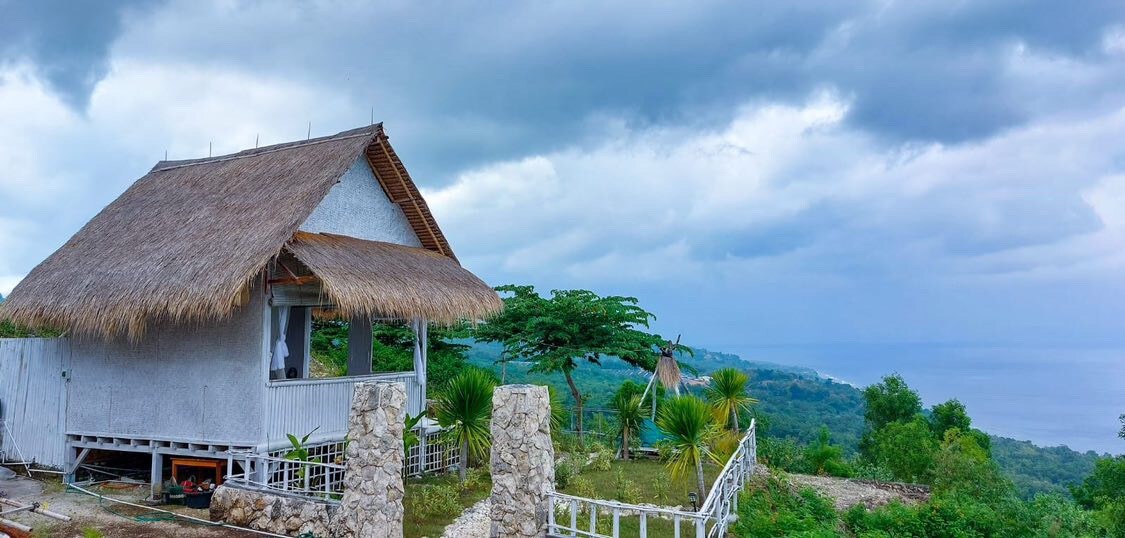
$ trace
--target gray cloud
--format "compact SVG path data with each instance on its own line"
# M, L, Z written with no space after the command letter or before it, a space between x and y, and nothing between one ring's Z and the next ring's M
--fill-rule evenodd
M43 78L69 103L77 109L84 109L96 83L104 77L108 69L108 49L120 31L122 14L144 5L151 4L153 0L101 1L38 1L0 0L0 63L26 61L32 63Z
M650 4L492 4L488 6L444 6L442 13L419 3L278 5L249 3L203 9L197 2L177 3L132 20L126 36L117 46L118 54L157 60L221 65L321 84L349 94L356 104L356 123L367 119L369 105L386 121L404 154L436 156L414 166L421 177L443 182L464 167L580 143L590 137L590 121L608 115L642 126L675 123L713 128L730 120L730 109L748 100L798 102L812 90L829 86L855 99L848 122L891 143L913 141L959 142L980 139L1031 120L1043 100L1060 99L1086 108L1122 92L1117 80L1079 80L1059 89L1056 79L1019 78L1008 70L1013 50L1021 44L1040 54L1097 66L1122 60L1103 57L1100 43L1107 28L1125 22L1125 6L1112 0L1074 3L1016 1L953 3L927 2L716 3L670 4L655 10Z

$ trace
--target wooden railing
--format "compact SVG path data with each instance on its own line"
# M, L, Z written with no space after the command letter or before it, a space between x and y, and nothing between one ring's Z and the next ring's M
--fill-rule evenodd
M737 507L738 497L753 473L756 462L756 426L753 420L747 432L713 484L699 512L689 512L661 507L629 504L612 501L585 498L554 492L549 495L549 507L547 536L552 537L616 538L622 536L623 528L629 526L629 535L638 535L642 538L657 536L708 538L719 538L725 536Z

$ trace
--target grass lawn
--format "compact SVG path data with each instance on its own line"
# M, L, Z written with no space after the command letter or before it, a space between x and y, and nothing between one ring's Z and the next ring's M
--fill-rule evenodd
M664 463L657 460L643 459L627 461L615 460L609 471L597 471L587 466L578 476L588 481L592 487L593 497L632 503L649 503L664 506L684 506L687 511L691 510L688 493L697 489L693 472L677 478L671 477ZM704 466L705 480L709 488L722 468L714 464ZM576 486L580 481L572 479L567 488L559 489L563 493L577 495L581 493ZM630 488L635 496L630 498ZM701 495L699 503L704 499Z
M474 488L466 490L460 489L457 473L451 473L420 478L409 478L405 480L404 517L404 538L439 537L444 529L466 509L490 495L491 483L487 478ZM457 502L457 506L446 506L444 510L431 502L429 507L421 505L421 492L425 486L440 486L453 489Z
M687 493L696 489L693 474L672 479L663 462L649 459L627 461L615 460L608 471L597 471L587 467L560 492L576 495L584 494L597 498L634 503L648 503L663 506L683 506L685 511L691 511ZM458 484L456 473L407 479L405 483L405 507L404 538L437 537L463 511L489 495L492 483L486 478L474 488L463 491ZM449 502L443 507L431 500L422 501L421 492L425 486L444 486L456 499L456 503ZM650 518L648 522L649 536L673 536L672 521ZM619 524L624 536L637 536L639 532L639 517L622 517ZM703 470L709 487L722 468L715 465L705 465ZM612 514L598 514L598 529L608 530L612 528ZM589 516L587 512L578 516L583 529L588 528ZM688 522L684 522L680 528L684 536L691 535ZM591 491L579 492L577 487L584 479ZM556 515L560 521L569 521L569 514L564 511ZM425 501L430 507L422 506Z

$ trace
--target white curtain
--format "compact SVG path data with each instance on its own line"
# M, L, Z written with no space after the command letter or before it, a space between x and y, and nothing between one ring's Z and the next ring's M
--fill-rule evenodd
M417 381L421 386L425 386L426 376L426 354L423 348L428 341L428 322L425 320L417 319L413 322L415 334L414 359L414 368Z
M274 343L270 366L271 374L271 378L284 378L285 360L289 355L286 339L290 310L289 306L278 307L278 335L277 339Z

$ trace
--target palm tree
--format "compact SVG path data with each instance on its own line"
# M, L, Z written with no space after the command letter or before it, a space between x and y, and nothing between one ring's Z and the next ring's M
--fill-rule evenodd
M630 440L632 434L639 431L644 418L642 402L640 395L619 392L612 401L612 408L616 411L618 420L618 428L622 444L622 456L623 460L629 460Z
M712 382L705 390L706 397L713 408L718 419L728 423L731 430L737 433L739 429L739 411L749 411L750 406L759 402L747 394L747 386L750 378L745 372L732 368L723 368L712 373Z
M673 476L683 476L691 466L695 469L700 498L706 495L706 491L703 470L704 459L717 461L710 449L710 443L719 430L715 424L713 411L702 399L689 395L673 397L660 407L656 420L656 425L667 438L661 442L672 450L668 465Z
M446 431L447 438L460 448L460 478L463 483L466 477L470 451L478 456L484 454L490 446L490 421L492 406L492 398L495 382L491 373L474 368L470 368L453 377L438 394L435 400L435 416L438 422Z

